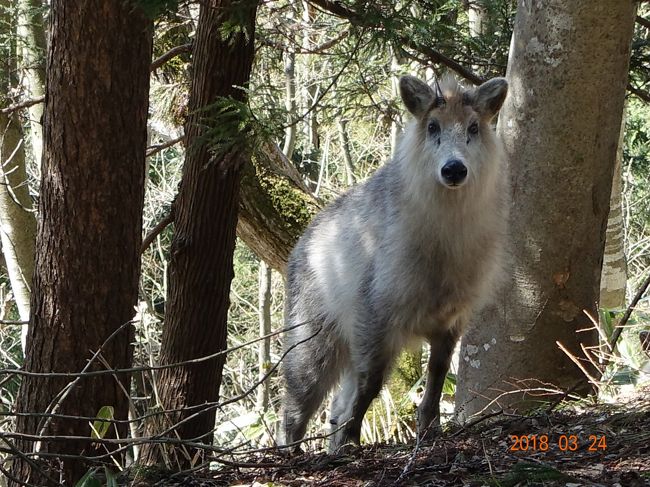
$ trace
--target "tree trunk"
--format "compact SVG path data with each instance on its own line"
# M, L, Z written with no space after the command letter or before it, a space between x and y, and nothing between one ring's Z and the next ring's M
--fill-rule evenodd
M399 78L402 74L402 60L398 55L398 51L395 47L391 47L391 86L393 99L399 100ZM402 132L402 121L400 115L396 110L391 113L391 136L390 136L391 152L390 156L393 160L396 156L399 138Z
M144 161L151 48L150 22L130 5L110 0L97 1L91 9L84 0L53 0L45 117L45 155L42 175L36 259L32 299L32 310L25 370L32 372L78 372L87 367L92 370L105 367L97 358L90 366L88 359L100 349L103 360L112 368L130 367L132 355L132 329L122 326L132 319L137 300L144 184ZM64 378L24 377L16 404L17 412L57 412L61 414L94 417L103 406L113 406L115 419L127 420L130 374L116 374L78 380L61 399L53 400L71 381ZM16 432L37 435L65 435L91 438L88 420L54 419L20 416L17 420ZM106 451L86 440L17 442L15 447L24 452L45 452L64 455L88 455ZM16 457L12 470L17 479L43 486L53 484L27 462ZM65 485L74 485L87 468L81 460L60 457ZM58 479L58 462L52 460L48 474L50 479ZM127 431L126 425L119 425L117 436L124 439ZM107 435L116 435L112 427Z
M271 295L272 269L261 259L259 270L259 291L258 302L259 328L260 336L265 336L271 333ZM270 351L270 338L265 338L259 342L258 359L258 379L262 380L269 370L271 358ZM259 411L263 412L268 408L269 398L269 381L268 380L260 384L257 389L256 406Z
M338 128L341 146L344 158L345 170L348 188L356 184L356 178L354 172L354 163L352 157L349 138L347 131L347 126L348 120L344 118L340 118L338 121Z
M34 252L36 233L36 220L27 182L25 163L24 139L16 114L9 116L0 113L0 236L2 243L2 249L14 296L21 320L30 321L30 300L32 280L34 269ZM22 326L21 338L23 353L26 349L27 326Z
M20 125L18 112L8 114L0 113L0 238L12 289L21 320L28 321L30 316L30 298L32 277L34 268L34 252L36 233L36 222L27 179L23 132ZM5 43L0 48L0 108L9 104L3 94L10 93L13 85L12 75L16 68L13 57ZM0 28L12 26L7 14L10 1L0 0ZM27 326L22 326L21 338L23 353L26 345ZM8 31L0 33L4 37L8 38L15 33Z
M622 202L622 164L624 140L625 123L622 123L619 138L612 184L610 203L606 234L606 240L601 278L601 284L599 304L601 309L612 310L624 308L626 303L627 271L624 240L624 224Z
M319 81L320 77L317 73L311 72L313 69L312 55L302 56L303 61L305 86L303 86L303 94L302 98L303 102L302 110L304 114L303 125L303 129L306 142L303 146L303 163L309 167L313 166L318 163L321 143L320 139L317 102L320 95L320 85ZM317 44L314 38L313 26L316 16L316 11L313 5L307 1L303 0L303 23L304 27L302 43L302 47L305 52L310 52Z
M29 98L41 98L45 93L45 61L46 39L43 18L44 5L42 0L17 0L18 18L18 36L20 40L22 63L24 74L25 95ZM28 107L31 149L35 163L40 167L43 148L43 131L42 120L44 108L44 104L38 103Z
M634 20L633 1L588 0L535 2L519 0L508 69L510 92L500 116L499 129L511 167L511 239L506 285L494 303L475 320L476 326L464 337L456 406L460 418L482 411L491 399L499 399L487 409L501 407L526 409L534 404L533 399L548 400L549 396L533 398L532 391L500 394L523 387L569 387L581 379L588 390L584 373L557 347L556 340L577 357L585 357L579 345L592 346L598 344L598 336L584 310L595 317L614 163L622 113Z
M219 105L230 98L240 102L245 101L245 92L240 87L248 85L254 52L254 30L257 2L232 3L228 0L210 0L201 4L193 55L193 75L190 94L189 114L185 130L188 149L175 209L175 233L172 243L169 271L169 288L160 362L166 364L184 361L213 354L226 348L227 318L230 285L233 275L233 256L242 161L246 158L241 139L228 149L213 149L208 145L211 130L229 131L234 138L244 138L237 127L245 120L220 119ZM212 360L161 371L157 378L161 407L176 412L166 414L160 423L147 425L149 432L211 444L223 365L225 355ZM159 448L147 445L142 451L142 462L151 464L166 460L175 466L187 466L193 461L196 450L190 449L189 454L172 448L167 456ZM227 35L222 29L229 27Z
M478 38L485 34L488 20L487 12L482 0L473 0L468 2L467 3L467 12L469 24L469 32L471 37Z
M285 138L282 151L291 161L295 146L297 133L297 124L294 120L296 116L297 103L296 100L296 90L295 67L296 57L294 44L295 39L292 33L288 40L288 50L283 53L284 57L285 91L285 107L287 111L287 122L288 126L285 129ZM288 21L293 23L294 12L292 8L288 14Z

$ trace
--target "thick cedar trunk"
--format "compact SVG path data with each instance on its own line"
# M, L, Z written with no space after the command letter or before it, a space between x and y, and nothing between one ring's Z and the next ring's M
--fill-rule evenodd
M510 163L511 194L510 257L504 290L491 306L475 320L476 326L463 339L456 404L461 417L482 411L492 397L499 400L490 407L530 407L533 400L549 400L549 395L538 394L537 398L523 392L498 396L501 392L526 387L549 389L549 383L564 388L571 387L580 379L586 387L585 375L557 346L558 341L575 356L585 358L580 345L592 346L598 343L598 335L585 311L596 318L600 277L613 171L625 92L634 19L633 1L588 0L533 2L519 0L508 69L510 91L500 115L499 128ZM584 366L594 372L588 361L583 361Z
M233 275L233 258L241 168L245 153L236 148L225 154L212 152L206 143L206 130L225 124L211 108L222 96L244 101L245 93L240 87L248 85L253 57L254 26L257 2L248 1L232 3L228 0L208 0L201 5L193 56L194 66L186 134L188 147L183 175L175 208L175 234L172 244L169 272L169 293L160 361L164 364L202 357L225 349L230 285ZM167 414L158 421L149 425L149 432L211 444L222 370L225 356L210 361L161 371L157 378L160 406L166 410L185 408L180 412ZM180 449L164 457L157 447L148 446L143 448L141 460L146 463L157 463L164 459L175 465L187 466L195 453L183 457ZM213 407L201 408L204 403L211 403ZM228 33L224 34L224 25L229 25ZM182 420L181 426L171 428Z
M132 318L137 300L144 184L144 160L151 47L151 34L148 20L129 4L111 0L95 1L91 7L85 0L53 0L51 6L51 46L48 55L48 82L45 116L45 155L42 175L36 260L32 299L32 311L25 370L35 372L77 372L83 369L94 351L98 350L111 334ZM102 406L113 406L117 419L126 419L130 378L127 374L79 380L58 406L57 413L93 417ZM71 381L59 378L24 377L15 407L18 412L46 412L54 397ZM49 422L43 418L22 416L17 419L17 432L30 434L91 436L88 420L55 419ZM17 441L16 446L23 452L41 451L50 453L87 456L105 451L84 440L44 441L40 443ZM130 367L132 355L130 327L125 327L102 350L102 356L111 368ZM49 482L22 460L15 459L13 474L23 481L45 486ZM66 485L73 485L87 469L80 460L61 459ZM119 438L127 435L126 425L120 425ZM97 360L89 369L104 368ZM51 470L50 478L58 479L58 474Z

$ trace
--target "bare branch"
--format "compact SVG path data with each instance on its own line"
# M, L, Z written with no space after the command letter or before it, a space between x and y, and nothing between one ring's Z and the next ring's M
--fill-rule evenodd
M647 92L634 87L630 84L628 84L627 87L627 91L638 97L640 99L646 103L650 103L650 93Z
M170 211L147 235L143 240L140 253L143 254L148 248L157 236L170 224L174 221L174 205L172 204Z
M444 65L451 69L460 75L465 79L476 85L480 85L484 80L456 61L433 49L426 46L419 45L412 41L406 38L400 37L400 40L405 43L408 47L421 53L428 57L432 62Z
M192 48L192 43L176 46L160 56L153 61L150 67L150 71L154 71L160 67L171 59L181 54L191 52Z
M396 38L401 44L419 52L429 58L432 62L444 65L457 73L465 79L474 84L481 84L483 79L456 61L439 52L432 48L415 43L413 40L405 36L398 35ZM368 22L363 15L347 7L336 1L326 0L309 0L309 2L323 10L337 16L348 20L354 25L376 28L382 27L378 22Z
M7 114L11 113L17 110L28 108L34 105L44 102L45 96L40 97L26 100L4 108L0 109L0 113Z
M172 368L200 363L208 361L255 343L305 325L311 321L308 320L292 326L284 328L256 338L231 348L197 358L163 365L145 366L135 367L120 369L111 369L87 371L89 365L86 365L83 372L35 372L18 369L0 369L0 375L11 375L53 378L64 378L77 379L81 378L126 373L140 372ZM94 360L101 350L101 347L89 361L89 364ZM132 320L121 326L133 324ZM113 335L111 335L107 341L111 339Z
M650 20L644 18L640 16L637 16L636 19L636 23L646 28L646 29L650 29Z
M25 320L0 320L0 324L3 325L25 325L29 324L29 321Z
M184 140L185 136L183 135L163 143L149 147L146 153L146 157L150 157L154 155L167 148L171 147L176 144Z

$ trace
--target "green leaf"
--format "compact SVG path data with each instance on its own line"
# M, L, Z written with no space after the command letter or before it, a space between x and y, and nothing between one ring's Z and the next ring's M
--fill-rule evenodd
M91 437L95 439L103 439L111 425L111 422L102 420L110 420L114 419L114 408L111 406L103 406L99 411L97 415L98 420L94 421L92 427Z
M88 471L75 485L75 487L102 487L101 482L95 477L96 469L94 468Z
M455 394L456 386L456 375L451 372L447 374L443 387L442 394L452 396Z

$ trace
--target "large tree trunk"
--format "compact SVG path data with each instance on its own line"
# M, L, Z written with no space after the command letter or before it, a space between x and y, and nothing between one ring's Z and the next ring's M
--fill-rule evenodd
M90 9L85 0L53 0L51 12L51 45L49 56L45 129L45 155L42 175L36 262L32 299L32 314L25 369L31 372L78 372L87 367L89 358L100 349L103 360L112 368L130 367L132 355L132 329L121 326L132 319L137 300L144 184L144 161L151 48L149 21L131 5L111 0L96 1ZM102 406L113 406L116 419L127 420L130 374L117 374L79 380L58 400L52 401L71 381L65 378L24 377L17 400L16 411L41 413L55 411L61 414L94 417ZM16 432L34 435L64 435L91 438L88 420L53 419L31 416L18 416ZM43 441L16 441L17 449L29 453L37 451L65 455L88 455L105 450L83 440ZM21 481L43 486L52 484L26 461L15 457L12 472ZM65 485L73 485L87 469L81 460L60 457ZM58 479L58 461L49 464L49 479ZM117 436L126 437L127 425L119 425ZM105 368L96 359L89 369ZM112 427L107 435L116 435Z
M240 102L245 99L245 92L240 87L248 85L254 52L254 28L257 2L232 3L228 0L210 0L201 4L193 56L194 67L186 132L188 150L175 209L175 233L172 245L169 272L169 290L160 362L164 364L179 362L205 356L225 349L230 285L233 275L233 256L242 163L246 156L241 143L236 143L232 149L212 151L208 143L209 130L232 130L232 137L244 137L236 132L240 120L219 119L218 105L229 97ZM211 444L224 359L223 355L212 360L161 371L157 378L161 407L175 412L166 414L158 424L149 424L149 432ZM170 450L167 456L159 449L150 445L142 450L142 462L157 463L164 459L176 466L187 466L193 461L194 451Z
M596 331L577 332L594 326L583 310L596 317L602 259L614 163L623 106L634 18L633 1L586 0L535 2L519 0L508 70L510 92L500 116L499 131L504 142L511 169L511 193L510 258L505 288L493 305L475 320L476 325L463 339L456 408L461 417L479 412L502 391L511 391L525 385L517 379L530 379L525 386L548 388L548 382L566 388L585 378L582 371L559 349L556 340L576 356L584 357L580 345L593 346L599 341ZM496 406L528 408L531 395L522 393L501 395Z

